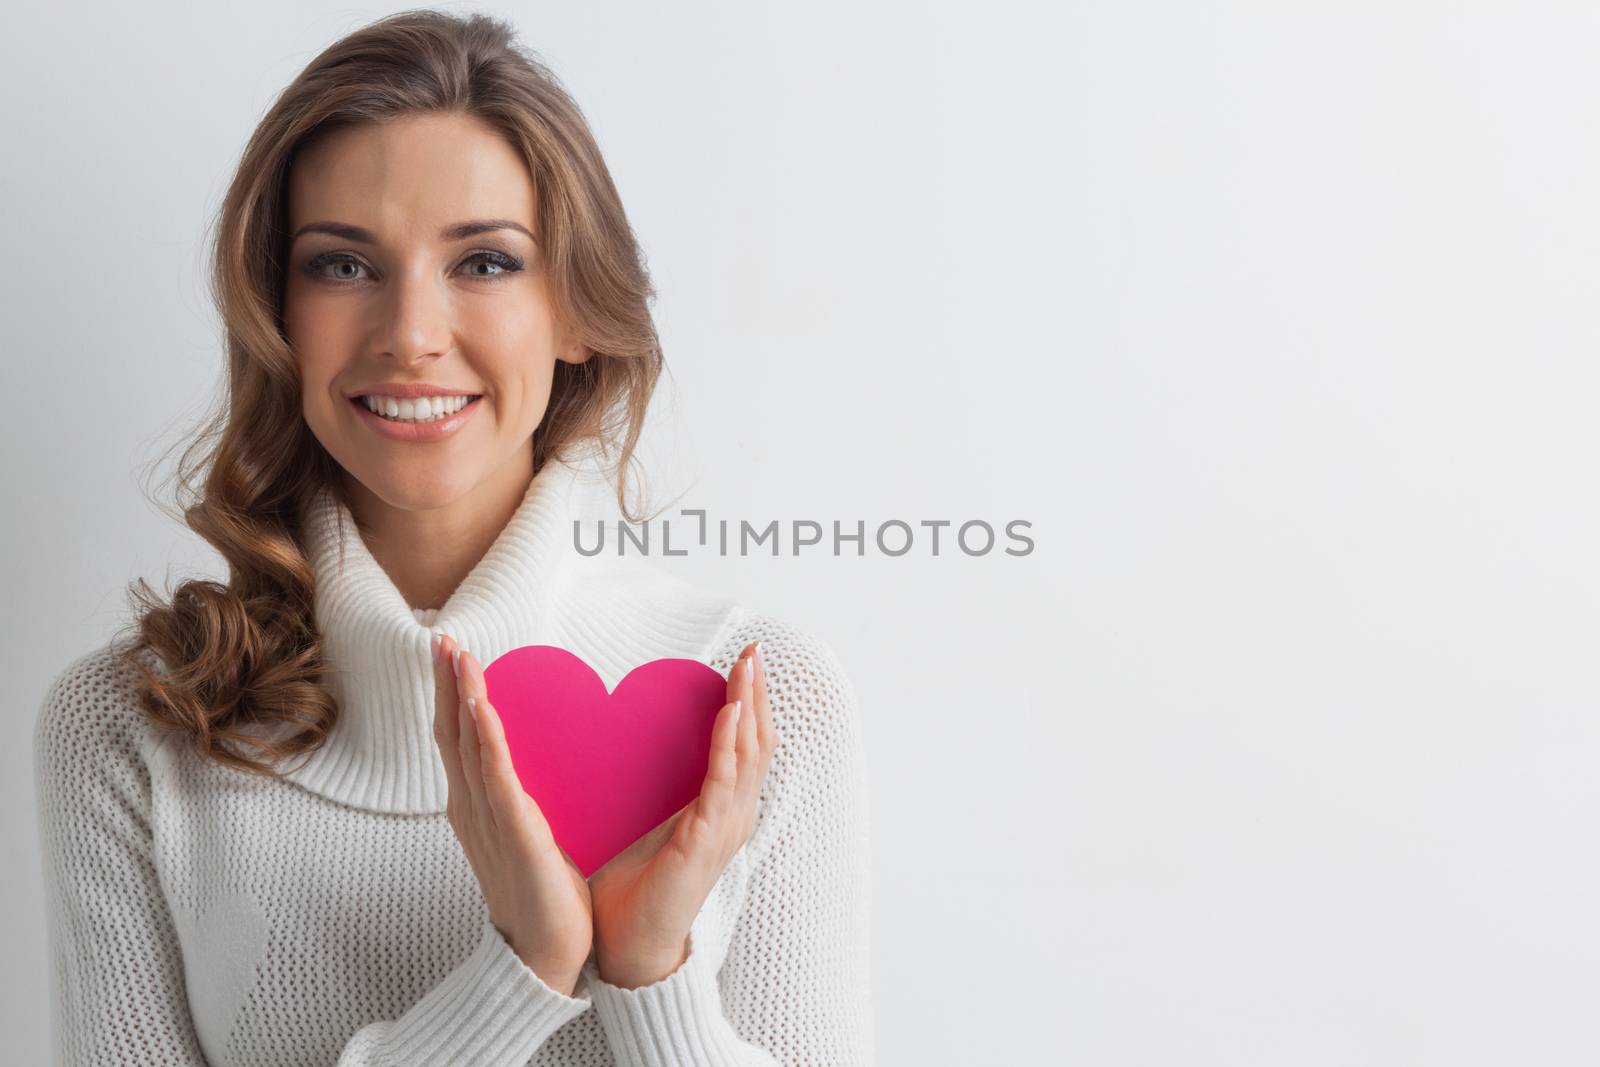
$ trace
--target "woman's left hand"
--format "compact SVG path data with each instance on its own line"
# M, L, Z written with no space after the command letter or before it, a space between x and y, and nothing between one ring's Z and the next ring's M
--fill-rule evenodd
M596 966L603 981L625 988L636 988L668 977L687 959L690 927L718 879L754 830L759 790L769 768L777 739L768 704L766 680L757 642L747 646L729 674L726 703L714 723L707 773L699 796L611 859L588 879L593 908Z

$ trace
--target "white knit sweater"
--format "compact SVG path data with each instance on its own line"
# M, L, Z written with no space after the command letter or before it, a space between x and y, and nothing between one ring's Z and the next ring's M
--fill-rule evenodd
M868 815L864 754L853 689L830 647L818 639L677 579L638 557L583 557L573 547L572 520L591 516L597 481L557 462L542 469L506 529L440 610L412 610L367 549L345 508L324 492L307 516L308 548L317 578L316 611L341 712L327 743L278 781L219 767L149 725L132 695L133 672L113 660L120 638L73 661L47 691L34 733L36 785L49 923L55 1062L76 1065L613 1065L855 1065L875 1059L868 971L869 904ZM692 927L687 962L649 987L625 990L600 980L591 957L571 997L547 987L493 928L477 883L445 816L448 782L432 736L431 626L452 634L485 664L521 644L552 643L580 654L612 688L630 668L661 656L698 658L725 675L746 643L761 639L778 742L753 835L722 876Z

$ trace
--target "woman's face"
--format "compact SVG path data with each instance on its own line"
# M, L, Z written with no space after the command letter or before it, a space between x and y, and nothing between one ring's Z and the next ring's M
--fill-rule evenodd
M518 493L532 473L531 437L547 409L556 359L579 363L591 355L556 322L535 238L535 190L523 158L492 128L466 116L429 114L334 131L297 154L288 182L289 247L285 296L285 330L301 371L303 414L315 436L351 479L391 506L408 509L440 508L482 486L492 496ZM405 386L426 386L456 397L478 397L435 424L381 421L358 397L378 395L399 399ZM451 229L483 221L492 229L454 234Z

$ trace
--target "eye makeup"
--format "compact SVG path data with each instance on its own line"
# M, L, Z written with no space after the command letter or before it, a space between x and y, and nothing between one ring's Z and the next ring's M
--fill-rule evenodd
M315 279L328 281L337 284L350 284L362 279L356 277L334 277L324 272L325 268L332 265L353 265L367 270L365 263L358 257L350 253L329 251L317 254L308 259L302 269L305 274ZM498 268L495 274L471 274L472 278L493 281L524 270L526 265L519 257L495 250L478 250L469 254L463 261L463 265L478 261L487 262Z

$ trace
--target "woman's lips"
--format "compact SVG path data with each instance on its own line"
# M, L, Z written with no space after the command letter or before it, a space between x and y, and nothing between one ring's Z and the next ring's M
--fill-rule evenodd
M386 419L371 411L359 397L351 398L351 402L357 410L358 417L377 432L393 440L412 442L428 442L442 440L457 432L474 414L483 399L479 396L472 399L460 410L447 417L430 422L396 421Z

